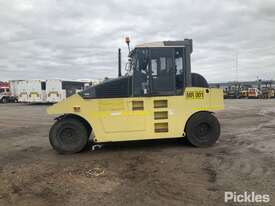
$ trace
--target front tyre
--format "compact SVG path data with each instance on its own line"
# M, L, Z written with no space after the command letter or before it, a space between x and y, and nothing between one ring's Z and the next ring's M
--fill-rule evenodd
M8 99L5 97L0 101L5 104L8 103Z
M49 134L49 138L51 146L58 152L64 154L70 154L79 152L84 149L88 142L89 136L87 130L83 124L79 121L77 119L69 118L62 118L64 119L57 120L57 121L52 127Z
M218 139L220 135L220 126L219 122L215 116L208 112L201 112L194 114L188 121L186 126L186 130L187 138L191 144L197 147L205 147L212 146Z

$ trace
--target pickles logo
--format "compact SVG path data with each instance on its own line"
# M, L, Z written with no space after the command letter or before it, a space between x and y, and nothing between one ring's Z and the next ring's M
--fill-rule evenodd
M227 190L224 194L224 199L225 203L231 202L240 203L269 203L271 199L269 194L259 194L255 192L248 192L240 193L228 191Z
M204 92L202 91L187 91L186 96L187 99L204 99Z

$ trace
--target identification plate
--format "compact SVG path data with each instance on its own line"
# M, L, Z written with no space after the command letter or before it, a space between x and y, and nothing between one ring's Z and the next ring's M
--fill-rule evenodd
M187 99L204 99L204 92L202 91L187 91L186 96Z

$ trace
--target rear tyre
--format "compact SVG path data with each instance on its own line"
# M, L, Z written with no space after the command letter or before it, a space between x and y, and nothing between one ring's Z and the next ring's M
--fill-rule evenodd
M198 87L209 88L209 85L206 79L201 75L197 73L191 73L192 85L194 87Z
M76 119L70 118L65 118L57 121L52 127L49 134L49 138L51 146L59 153L64 154L70 154L79 152L84 149L88 142L88 135L87 130L83 124L81 122Z
M186 127L186 132L188 141L193 145L197 147L205 147L212 146L218 139L220 135L220 126L219 122L215 116L208 112L200 112L198 113L193 115L188 121Z

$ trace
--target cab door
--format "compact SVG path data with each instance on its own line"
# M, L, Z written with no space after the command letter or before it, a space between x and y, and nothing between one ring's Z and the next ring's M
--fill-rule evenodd
M136 97L140 97L147 96L150 94L149 81L150 77L149 64L149 50L145 48L141 48L143 49L136 49L134 58L133 59L134 63L133 74L133 96Z
M151 76L150 81L151 91L151 95L154 96L175 95L175 75L176 77L174 62L174 48L152 48L150 51L150 64Z

